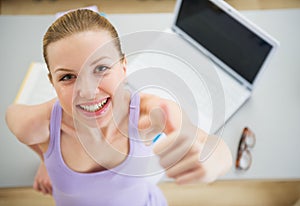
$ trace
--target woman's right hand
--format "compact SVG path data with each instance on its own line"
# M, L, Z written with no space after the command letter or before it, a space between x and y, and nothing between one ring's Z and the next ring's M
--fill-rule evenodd
M33 185L33 188L38 191L41 192L46 195L47 194L53 195L52 194L52 184L46 168L44 162L41 162L39 167L36 173Z

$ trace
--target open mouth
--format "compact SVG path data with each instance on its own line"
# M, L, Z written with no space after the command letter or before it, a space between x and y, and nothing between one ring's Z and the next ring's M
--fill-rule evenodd
M87 112L94 113L104 110L106 106L110 100L109 96L108 98L106 98L102 100L95 103L83 104L78 105L78 107Z

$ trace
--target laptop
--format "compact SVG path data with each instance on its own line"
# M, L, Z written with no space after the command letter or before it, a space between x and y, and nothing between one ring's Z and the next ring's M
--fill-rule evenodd
M263 72L266 68L279 45L278 41L254 24L225 2L221 0L178 0L175 7L173 23L169 32L175 35L177 39L177 43L169 43L171 38L157 37L151 37L155 39L147 51L153 51L154 45L159 45L159 48L165 47L165 53L152 58L148 56L144 58L140 57L134 59L135 63L140 62L139 66L149 63L158 62L156 66L152 66L153 71L159 67L167 67L168 61L165 54L175 53L179 58L185 56L187 64L197 59L199 62L193 62L194 68L201 76L199 81L195 80L192 88L198 109L197 124L209 133L214 133L222 127L225 123L251 96L253 90ZM151 77L151 70L144 70L145 78L134 86L141 88L145 86L148 79L150 79L149 84L158 76ZM157 87L153 90L165 87L175 81L170 81L165 84L157 81ZM211 109L208 109L207 104L202 104L208 96ZM163 89L166 91L176 90L174 88L179 88L176 82L172 88ZM209 80L211 75L213 70L217 76L214 80ZM206 88L206 97L199 96L203 89ZM197 75L192 75L183 82L192 82L191 78ZM169 67L173 69L180 64L176 63ZM187 113L194 114L196 110L192 109ZM158 91L152 91L156 94L161 93ZM219 88L214 88L219 82ZM174 94L175 98L181 95ZM186 108L196 108L194 107L186 106ZM186 96L185 100L190 98ZM189 68L184 71L188 72Z

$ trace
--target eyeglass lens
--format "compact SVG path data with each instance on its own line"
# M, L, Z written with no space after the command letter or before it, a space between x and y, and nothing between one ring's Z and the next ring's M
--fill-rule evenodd
M246 126L243 130L239 144L237 157L236 162L236 168L239 169L244 170L248 170L250 167L252 162L252 158L249 148L253 148L254 146L256 141L254 133L248 128Z

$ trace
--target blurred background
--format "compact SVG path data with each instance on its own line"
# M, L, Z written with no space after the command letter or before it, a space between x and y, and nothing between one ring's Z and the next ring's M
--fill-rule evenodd
M48 14L53 14L57 12L63 11L75 8L84 7L94 5L98 6L98 9L103 12L110 14L115 13L159 13L172 12L174 8L176 0L1 0L0 7L0 15L15 15ZM251 10L293 8L300 8L300 0L224 0L228 3L234 7L239 10Z

